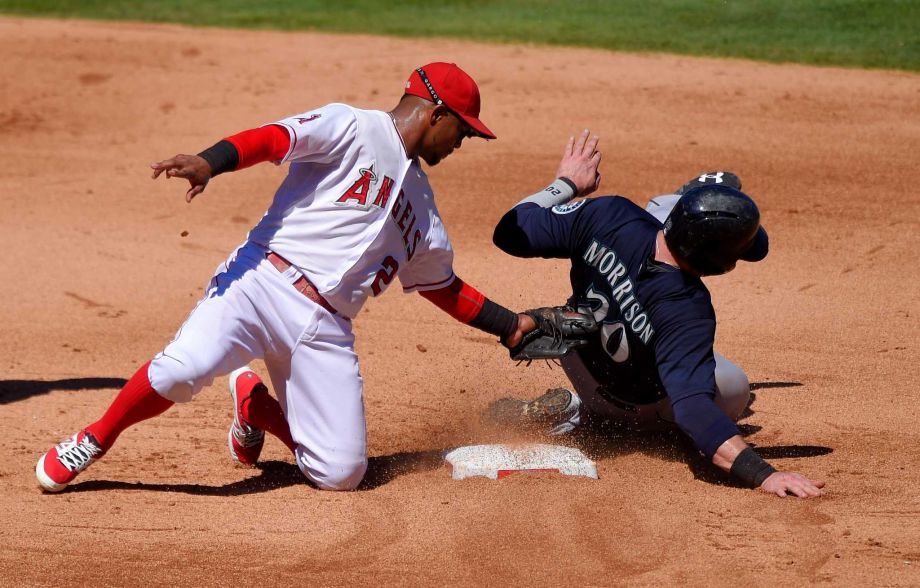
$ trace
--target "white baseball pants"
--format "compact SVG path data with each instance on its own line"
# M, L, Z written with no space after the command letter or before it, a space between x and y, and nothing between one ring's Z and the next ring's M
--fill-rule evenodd
M255 359L264 359L276 395L285 415L297 448L295 454L299 469L322 489L346 490L355 488L364 476L367 466L367 447L363 389L350 321L323 308L296 290L292 284L301 276L294 267L280 273L265 257L267 249L248 242L236 251L218 268L204 296L168 345L151 363L148 374L153 388L164 397L175 402L188 402L215 378L247 364Z
M653 430L670 427L674 422L671 400L667 397L653 404L637 405L622 402L614 404L597 393L599 384L586 368L583 362L577 354L571 354L561 360L563 369L581 400L582 412L572 417L579 421L571 423L578 426L583 411L645 430ZM716 367L715 371L716 389L714 403L733 420L737 421L748 404L750 396L750 387L748 378L743 370L719 354L715 353Z

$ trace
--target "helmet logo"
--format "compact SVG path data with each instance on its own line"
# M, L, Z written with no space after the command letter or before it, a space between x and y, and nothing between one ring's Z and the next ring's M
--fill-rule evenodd
M719 172L702 174L697 180L701 183L710 183L708 180L713 180L711 183L718 184L723 183L723 172Z

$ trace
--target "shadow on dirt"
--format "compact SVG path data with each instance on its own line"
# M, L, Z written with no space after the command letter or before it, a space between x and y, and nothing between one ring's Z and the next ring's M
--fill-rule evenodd
M258 474L243 480L219 486L211 486L199 484L177 484L135 483L106 480L100 480L81 482L70 485L65 492L78 492L116 490L131 490L179 493L203 496L236 496L260 493L296 485L302 485L313 488L295 464L281 461L266 461L258 464L255 470ZM432 470L443 466L444 451L438 450L416 452L406 452L369 458L367 473L357 491L373 490L390 482L399 476L415 472Z
M760 389L782 388L799 387L803 386L803 384L799 382L755 382L750 384L750 389L753 391Z
M786 458L807 458L825 455L833 452L832 448L822 446L806 445L759 446L752 444L759 455L767 460L772 460ZM696 479L715 484L741 488L745 486L735 477L716 468L707 460L697 453L691 453L688 459L688 465ZM807 476L807 472L802 472Z
M638 452L668 460L686 462L697 479L715 484L741 487L734 478L711 465L696 449L688 438L677 429L652 433L644 433L605 423L591 423L579 428L577 432L565 438L564 444L577 446L592 459L601 459ZM134 483L102 480L82 482L70 485L68 492L111 490L136 490L181 493L208 496L234 496L260 493L296 485L312 486L293 463L278 461L265 461L256 466L257 475L225 485ZM368 458L368 471L357 491L374 490L403 475L434 470L443 467L445 450L412 451ZM764 459L802 458L815 457L832 453L833 448L811 445L754 446ZM803 386L796 382L751 383L751 390ZM89 377L88 381L102 383L97 387L117 387L123 385L124 380ZM56 384L45 388L44 392L54 389L82 389L89 386L73 384L61 386L59 382L33 382L33 384ZM739 423L741 434L746 437L760 431L762 426ZM752 393L748 406L742 415L741 420L754 414L753 406L757 395ZM543 443L559 443L562 439L538 435L531 440ZM515 432L515 441L521 441L520 432ZM502 442L500 438L490 442Z
M431 450L415 452L402 452L386 456L370 457L367 472L358 490L371 490L382 486L403 475L419 472L430 471L444 466L444 455L448 450Z
M742 487L738 480L717 468L697 450L690 439L676 428L653 432L644 432L611 422L592 420L588 417L574 433L564 438L556 438L533 432L525 433L528 441L572 445L580 449L591 459L599 460L638 452L669 461L680 461L686 463L696 479L715 484ZM764 459L771 460L789 458L808 458L822 456L833 452L833 448L816 445L794 445L760 446L748 441ZM800 387L804 385L798 382L751 382L751 390ZM748 437L762 430L763 426L739 422L738 427L742 437ZM749 402L739 420L743 420L755 414L754 405L758 395L752 392ZM521 441L521 430L515 440Z
M698 451L689 438L677 430L654 433L641 433L625 431L603 423L586 429L584 452L593 457L608 457L628 451L639 451L673 461L680 460L685 461L696 479L714 484L736 487L745 487L735 477L718 469ZM792 445L760 446L748 440L760 456L767 460L790 458L810 458L829 454L834 451L830 447L814 445ZM799 387L804 385L798 382L752 382L749 402L738 421L743 420L755 414L754 405L758 396L753 390ZM738 428L743 438L763 430L762 426L738 422Z
M734 477L718 469L696 449L691 440L677 430L652 433L646 433L605 426L596 426L580 432L571 439L574 444L592 459L604 459L637 452L670 461L682 461L686 463L696 479L715 484L737 487L743 486ZM833 448L817 445L786 445L762 446L749 442L760 456L767 460L773 460L791 458L811 458L833 453ZM750 435L746 430L761 428L741 425L742 436ZM775 464L782 469L781 464Z
M63 390L73 391L82 390L119 389L125 385L126 380L121 378L89 377L87 378L76 378L44 381L40 380L0 380L0 405L11 403L54 391Z
M200 484L180 484L136 483L106 480L98 480L75 483L69 486L65 492L76 492L114 490L131 490L180 493L204 496L235 496L259 493L295 485L308 484L295 464L278 461L267 461L258 465L258 474L243 480L219 486L211 486Z

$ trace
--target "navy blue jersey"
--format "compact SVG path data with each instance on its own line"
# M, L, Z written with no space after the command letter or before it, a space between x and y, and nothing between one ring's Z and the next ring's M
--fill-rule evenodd
M495 230L495 243L506 252L521 257L567 258L571 260L572 305L589 308L602 326L593 344L576 351L601 387L597 393L613 402L621 400L634 404L650 404L669 396L678 426L690 435L705 454L712 455L721 443L739 432L733 422L714 404L715 384L715 361L713 351L716 321L708 291L699 278L654 260L657 234L663 228L659 221L624 197L606 196L548 208L532 203L520 204L507 213Z

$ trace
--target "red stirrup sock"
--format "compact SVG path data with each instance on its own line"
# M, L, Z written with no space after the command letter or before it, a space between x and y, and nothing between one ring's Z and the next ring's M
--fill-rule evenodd
M293 454L297 446L292 437L289 426L280 405L276 399L270 395L264 384L257 378L253 378L254 385L251 394L248 390L238 389L240 396L248 396L248 402L244 402L242 408L242 417L248 424L271 434L283 442Z
M86 428L96 439L104 450L108 451L120 434L127 428L137 423L155 417L165 411L175 403L163 397L152 388L148 376L148 368L151 362L147 361L125 385L116 397L101 419Z

